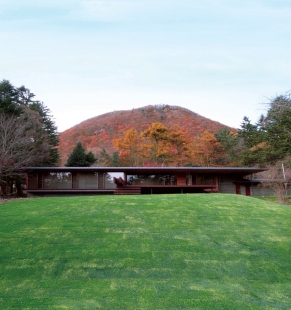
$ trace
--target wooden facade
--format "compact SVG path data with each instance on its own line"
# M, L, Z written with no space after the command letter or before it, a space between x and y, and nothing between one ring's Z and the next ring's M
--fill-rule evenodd
M116 194L150 194L173 193L208 193L215 192L241 194L242 186L250 186L246 177L264 170L259 168L227 167L124 167L27 167L22 169L26 174L26 191L28 196L68 195ZM246 195L251 195L251 187L243 189Z

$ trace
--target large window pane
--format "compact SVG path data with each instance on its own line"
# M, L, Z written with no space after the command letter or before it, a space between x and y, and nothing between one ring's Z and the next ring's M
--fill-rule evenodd
M131 185L149 185L147 184L154 185L158 185L162 183L162 180L159 175L127 175L127 183Z
M215 180L214 176L210 174L211 175L206 174L204 175L197 175L196 178L197 185L211 185L215 184Z
M186 175L186 185L191 185L192 183L192 175L188 175L190 174Z
M134 185L176 185L177 183L177 181L176 176L172 175L127 175L127 184Z
M98 187L98 174L93 172L91 173L79 173L78 176L77 181L78 179L78 189L97 189Z
M37 173L33 173L35 174L28 174L28 188L30 189L34 189L38 188L38 177Z
M103 179L104 173L98 173L98 187L99 189L103 189L104 187L104 177Z
M44 188L47 189L70 189L72 188L72 184L71 173L69 172L53 172L49 173L46 173L44 176Z
M122 173L117 172L115 173L108 173L104 174L104 178L105 188L108 189L112 188L116 188L116 185L113 180L114 176L116 178L122 177L120 178L124 178L124 174Z

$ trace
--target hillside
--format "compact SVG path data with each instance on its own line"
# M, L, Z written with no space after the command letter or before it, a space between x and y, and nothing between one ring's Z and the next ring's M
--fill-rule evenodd
M69 154L78 141L82 141L87 150L92 150L96 155L104 147L109 154L114 153L113 139L122 137L123 132L131 128L135 129L140 132L145 130L154 122L159 122L163 124L167 127L171 127L175 124L179 125L185 132L188 132L190 138L201 134L206 130L213 133L223 128L231 128L218 122L209 119L187 109L177 106L160 105L158 106L147 106L136 109L120 111L116 111L97 116L84 121L65 131L60 134L60 139L59 150L62 160L62 165L64 164Z

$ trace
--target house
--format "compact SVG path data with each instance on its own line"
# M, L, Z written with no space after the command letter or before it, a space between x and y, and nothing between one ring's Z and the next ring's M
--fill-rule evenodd
M265 170L258 168L236 167L26 167L21 170L26 173L26 192L28 196L72 195L99 194L150 194L173 193L209 193L213 192L228 193L248 195L264 195L258 187L257 182L253 182L250 176Z

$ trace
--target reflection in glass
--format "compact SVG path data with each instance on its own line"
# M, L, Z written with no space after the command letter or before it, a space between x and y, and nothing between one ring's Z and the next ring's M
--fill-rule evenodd
M36 173L32 174L28 174L28 188L30 189L34 189L38 188L38 174Z
M52 172L48 173L45 173L44 176L44 188L47 189L70 189L72 188L72 184L71 173L69 172Z
M104 178L105 188L107 189L116 188L116 185L113 180L114 176L116 178L122 177L120 178L124 178L124 174L119 172L115 172L111 173L106 173L104 174Z
M77 181L77 185L78 189L97 189L98 187L98 173L96 172L90 172L86 173L79 173L78 176Z
M177 184L177 180L175 175L127 175L127 184L132 185L175 185Z
M196 183L199 185L211 185L215 184L215 179L213 175L209 174L204 174L206 175L197 175L196 178Z

